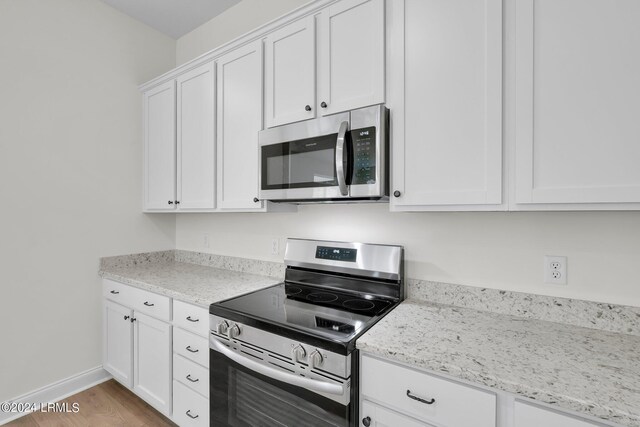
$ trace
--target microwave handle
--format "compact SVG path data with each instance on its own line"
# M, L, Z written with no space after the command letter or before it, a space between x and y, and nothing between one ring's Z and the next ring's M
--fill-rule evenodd
M344 160L345 142L348 125L348 121L343 121L340 125L339 129L336 143L335 158L335 163L337 179L338 184L341 195L346 196L348 195L348 189L346 184L346 180L344 164Z

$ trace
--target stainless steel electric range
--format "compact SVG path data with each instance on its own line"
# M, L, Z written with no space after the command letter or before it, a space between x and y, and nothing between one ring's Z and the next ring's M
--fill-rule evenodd
M210 418L212 426L254 427L259 426L319 427L356 426L358 402L358 358L355 340L404 299L403 262L403 248L398 246L288 239L285 254L285 283L210 305Z

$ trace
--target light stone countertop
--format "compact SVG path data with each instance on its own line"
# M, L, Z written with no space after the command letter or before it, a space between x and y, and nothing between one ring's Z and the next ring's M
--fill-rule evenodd
M564 324L414 300L406 300L386 316L357 341L357 348L369 353L431 371L533 399L626 426L640 427L640 337Z
M279 283L280 279L261 275L210 267L196 264L175 261L167 258L140 262L122 262L109 265L102 265L99 273L102 277L160 294L179 300L199 305L208 308L210 304L257 290Z

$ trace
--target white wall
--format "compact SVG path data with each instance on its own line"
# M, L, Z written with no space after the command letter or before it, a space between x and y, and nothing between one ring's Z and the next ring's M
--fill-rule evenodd
M280 241L281 253L277 256L270 255L271 239L293 237L398 244L405 246L407 277L452 283L640 306L638 262L640 258L640 212L537 212L486 213L478 212L456 213L390 213L386 204L362 204L358 205L301 205L298 213L177 215L177 248L228 255L278 261L283 259L283 240ZM543 284L543 255L568 255L568 286ZM201 235L206 232L211 236L210 249L203 248Z
M243 0L206 23L178 39L177 44L176 65L180 65L194 58L242 35L300 6L309 2L309 0Z
M2 330L0 353L0 402L78 373L101 365L101 289L97 273L99 256L173 248L175 239L175 215L145 215L141 213L142 144L141 139L141 98L136 85L173 68L175 61L175 41L127 17L96 0L0 0L0 197L3 201L0 225L0 323Z

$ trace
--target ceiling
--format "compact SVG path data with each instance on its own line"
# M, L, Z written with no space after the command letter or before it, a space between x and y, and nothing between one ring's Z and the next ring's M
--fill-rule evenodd
M105 3L171 37L176 39L189 32L218 15L230 7L240 2L240 0L100 0Z

